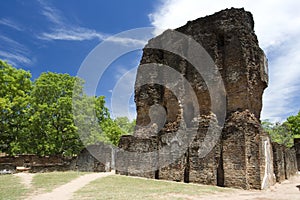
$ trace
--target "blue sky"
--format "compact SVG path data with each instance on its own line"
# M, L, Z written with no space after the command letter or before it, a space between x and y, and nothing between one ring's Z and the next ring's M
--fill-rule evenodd
M132 29L151 26L156 29L155 34L160 33L162 29L179 27L189 21L216 12L222 9L233 7L243 7L253 13L255 22L255 30L261 46L266 53L269 60L269 69L270 81L269 86L264 95L264 103L262 118L280 122L290 115L295 115L300 109L300 65L300 15L298 9L300 5L299 1L288 0L284 1L280 0L230 0L226 1L218 0L132 0L125 1L117 0L104 1L100 0L55 0L44 1L40 0L2 0L0 4L1 11L0 16L0 59L6 60L14 66L31 71L33 78L37 78L41 72L50 71L75 75L86 57L97 45L107 38L120 32ZM107 106L111 109L111 92L122 76L125 80L131 80L130 84L134 82L135 70L141 54L138 50L116 60L104 73L98 87L98 95L107 95ZM129 107L129 117L134 118L134 107L132 99L124 102L124 107ZM125 113L114 113L119 116Z

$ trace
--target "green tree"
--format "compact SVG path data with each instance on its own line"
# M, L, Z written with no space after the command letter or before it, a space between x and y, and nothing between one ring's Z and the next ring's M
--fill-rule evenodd
M105 106L105 96L87 96L83 91L83 80L66 74L49 73L43 73L32 83L30 73L13 67L2 61L0 61L0 144L0 151L12 154L32 153L39 155L72 155L76 154L83 148L83 144L87 145L102 142L117 145L122 134L132 132L133 126L128 120L124 119L115 121L110 118L109 111Z
M109 144L118 145L119 140L121 135L122 135L122 131L120 127L112 120L110 116L109 111L105 105L105 96L93 97L89 97L85 95L80 95L73 99L73 104L75 121L79 131L80 136L84 144L87 145L94 144L99 142L103 142Z
M127 118L129 117L117 117L114 121L121 129L122 130L122 134L132 135L134 132L135 127L136 123L136 121L135 120L131 121Z
M15 154L20 153L24 150L22 144L26 143L27 139L28 130L28 121L29 115L28 111L30 104L30 99L29 95L32 87L31 77L30 73L21 69L17 69L6 63L0 60L0 126L0 151L2 151L11 154Z
M293 135L290 130L286 122L282 123L276 122L278 123L272 123L266 120L262 122L263 129L270 135L272 141L283 145L288 147L292 147L293 145Z
M109 141L105 134L101 129L101 123L105 120L109 118L109 114L108 109L104 106L105 104L104 96L95 97L91 97L84 94L80 94L73 97L73 111L74 115L75 123L78 128L79 134L82 141L84 145L94 144L98 142L107 142Z
M116 146L120 143L119 142L121 135L123 135L121 128L110 118L106 118L108 119L103 120L100 124L101 129L105 137L105 138L104 142L109 143L115 146Z
M286 123L286 124L293 135L295 137L299 138L300 136L300 110L297 115L288 117Z
M72 155L78 153L83 147L77 132L77 128L74 123L72 109L72 101L73 89L78 80L78 78L65 74L58 74L49 72L47 73L42 73L39 78L36 79L34 83L31 95L31 116L29 120L31 124L31 138L30 145L36 148L31 152L40 155Z

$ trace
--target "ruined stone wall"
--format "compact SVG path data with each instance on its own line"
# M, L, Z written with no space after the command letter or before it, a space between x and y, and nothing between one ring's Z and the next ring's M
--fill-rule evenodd
M17 156L10 156L0 157L0 170L5 170L3 169L14 171L16 170L16 167L24 167L29 168L29 171L34 173L38 172L59 171L65 171L70 170L70 167L72 162L74 158L69 158L58 156L43 156L45 157L34 155L19 155Z
M133 136L129 135L127 136L122 136L119 144L119 148L127 151L125 152L121 150L116 152L116 163L117 169L119 174L124 175L138 176L148 178L156 178L155 170L153 171L143 171L143 166L140 165L142 160L146 160L146 166L153 166L154 169L157 164L158 160L154 159L151 157L146 157L148 156L142 153L153 152L158 149L158 141L156 137L146 138L137 138ZM128 154L127 152L132 152L133 155Z
M281 182L295 175L298 170L297 165L296 154L295 147L289 148L286 147L282 145L276 143L272 143L274 159L274 173L276 177L276 181L280 183Z
M177 156L177 160L168 165L151 172L151 176L141 172L139 176L153 177L161 179L199 183L243 188L248 189L260 189L270 186L273 182L273 168L267 163L272 162L272 149L268 137L264 135L259 121L262 104L262 94L268 83L267 60L263 52L259 47L257 38L254 32L254 23L251 13L247 12L242 9L236 9L232 8L221 11L212 15L189 22L185 25L175 30L192 38L204 48L212 59L221 75L225 88L226 97L224 102L214 96L210 96L209 87L204 79L214 82L214 77L204 71L200 72L188 61L184 57L163 49L171 45L175 52L180 52L185 55L190 53L196 57L201 57L205 54L193 50L189 44L178 38L172 36L172 30L167 31L161 35L149 41L144 49L140 67L138 69L135 91L135 100L137 108L137 129L133 137L122 137L119 146L126 151L148 152L149 138L154 138L155 143L150 142L151 150L155 149L170 148L165 152L172 157ZM188 132L189 126L194 123L198 123L197 133L188 148L178 157L177 152L182 148L178 139L171 143L164 139L180 130ZM217 142L210 140L215 146L203 157L203 145L209 145L210 141L203 144L204 138L213 138L222 122L222 109L212 111L212 101L216 102L222 108L226 107L226 119L221 139ZM143 66L152 63L159 63L158 67L168 66L180 73L192 88L196 95L196 99L188 92L187 87L181 80L172 79L173 73L161 72L158 68L146 71ZM151 107L158 104L164 111L151 114ZM193 104L196 100L200 113L196 120L193 116L196 108ZM164 85L171 79L172 91ZM154 163L160 163L162 155L157 155ZM119 165L125 165L127 161L120 158ZM139 167L127 164L127 173L131 174L129 167ZM162 80L162 84L156 84L150 80ZM207 132L211 125L215 131ZM165 119L159 118L166 113ZM142 84L147 80L150 84ZM201 122L207 119L206 124ZM215 115L214 120L210 116ZM147 148L142 147L144 144ZM162 120L163 124L159 124Z
M99 144L94 144L96 145L92 145L88 146L81 151L78 156L74 159L70 168L72 170L88 172L106 172L111 171L112 160L113 158L113 153L114 149L107 145Z
M202 121L199 123L199 127L198 132L196 136L190 146L188 151L189 155L189 167L188 174L189 172L188 182L205 184L210 185L223 185L223 180L217 180L219 179L223 179L223 172L217 170L222 170L223 166L221 159L221 142L219 141L215 144L211 151L205 156L199 156L203 148L209 148L205 145L210 145L214 140L212 135L207 135L208 131L208 127L212 128L212 132L217 132L220 128L217 123L216 117L212 115L209 115L204 118L204 116L201 117ZM206 137L207 141L204 141Z
M274 162L274 173L276 177L276 181L280 183L286 179L285 166L285 162L284 147L281 145L277 143L272 143L273 150Z
M299 138L295 138L294 140L294 144L296 156L297 162L298 171L300 171L300 139Z
M284 158L285 163L285 167L286 179L288 179L293 176L295 175L298 170L297 166L297 162L296 155L294 147L290 148L284 148L284 152L285 160Z
M237 111L228 118L223 130L222 145L222 154L224 173L224 186L233 187L239 187L245 189L264 189L274 184L273 175L273 157L271 144L269 138L263 132L259 122L249 110L246 110L242 112Z
M263 51L259 48L257 38L254 32L254 23L251 13L246 12L242 9L230 9L216 13L212 15L189 22L185 25L175 30L191 37L205 48L217 66L222 76L225 85L227 96L227 114L237 111L242 111L247 109L259 119L262 106L262 94L268 83L267 65L267 61ZM149 63L158 63L170 66L184 75L184 76L193 87L197 95L201 114L209 114L211 103L209 92L203 79L193 66L184 59L177 55L161 50L151 48L151 46L158 46L167 40L164 35L168 36L167 32L149 41L143 52L143 56L141 61L141 65ZM163 105L168 112L167 122L178 122L179 106L176 97L169 92L166 88L160 85L144 85L143 87L135 89L135 100L137 107L137 125L145 126L150 122L149 113L149 107L155 103ZM150 77L159 77L168 80L169 74L156 74L154 71ZM138 69L137 82L144 78L142 68ZM177 49L186 48L181 51L189 51L188 47L182 47L179 41Z

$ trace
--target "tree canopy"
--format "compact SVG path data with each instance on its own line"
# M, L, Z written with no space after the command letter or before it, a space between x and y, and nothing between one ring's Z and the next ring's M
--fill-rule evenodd
M117 145L121 135L133 132L134 122L130 122L127 118L118 118L114 120L110 117L109 111L105 106L105 96L87 96L83 90L83 80L66 74L61 74L49 72L41 74L36 80L32 81L30 72L15 68L0 60L0 152L4 152L11 155L18 154L35 154L43 156L48 155L64 155L68 156L76 154L86 145L102 142Z
M262 125L264 129L270 136L273 142L277 142L278 143L286 146L289 147L293 146L294 142L294 138L300 138L300 111L297 115L288 117L286 121L282 123L278 122L276 123L272 123L267 120L263 121Z
M300 138L300 110L297 115L288 117L286 123L286 124L288 128L291 132L291 134L295 137Z
M0 120L0 137L1 135L0 146L1 150L9 153L20 150L20 143L29 132L28 126L30 97L30 92L32 88L31 75L30 73L23 70L14 68L6 63L0 60Z

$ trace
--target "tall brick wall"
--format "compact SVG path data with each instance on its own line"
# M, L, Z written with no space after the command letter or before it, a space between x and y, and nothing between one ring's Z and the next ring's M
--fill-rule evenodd
M272 150L269 139L262 131L259 119L262 106L262 94L268 83L267 60L263 52L258 45L258 41L254 31L254 23L251 13L247 12L242 9L236 9L232 8L221 11L210 16L191 21L174 31L169 30L149 41L143 51L141 63L138 69L135 91L135 100L137 107L137 130L132 137L122 137L119 145L124 151L145 152L154 149L158 150L165 149L164 154L158 154L154 159L158 167L155 171L145 173L141 172L135 173L132 163L118 155L120 166L127 166L126 173L135 175L169 180L191 182L216 185L222 185L247 189L258 189L265 188L273 184L273 168L269 163L273 163ZM177 31L192 38L203 47L212 59L220 74L225 88L225 102L215 96L211 96L207 80L215 84L219 83L212 74L216 72L208 70L211 74L203 71L199 72L189 61L171 51L202 58L205 54L190 47L188 42L173 35ZM189 126L196 123L197 129L194 139L185 150L180 137L176 138L171 142L167 139L178 131L187 132L183 135L189 135ZM219 142L213 139L219 130L218 126L222 124L222 109L226 109L226 120ZM177 72L183 75L183 78L174 78L174 74L159 70L167 65ZM195 98L191 95L186 84L180 79L185 79L196 94ZM152 63L159 63L158 67L150 69L143 67ZM153 113L151 108L157 105L164 110ZM195 122L195 101L199 108L199 114ZM219 110L212 110L213 101L220 106ZM149 142L155 146L148 147L149 139L154 137L156 143ZM166 159L178 158L169 164ZM221 87L213 92L224 92ZM155 84L154 80L161 80L161 84ZM134 162L139 162L139 157L133 158ZM210 151L205 153L205 144ZM168 89L165 85L172 86L173 90ZM150 84L144 84L146 79ZM209 127L214 130L209 132ZM210 148L210 142L214 147ZM162 165L165 161L167 165ZM151 160L149 165L153 164ZM165 114L165 118L161 117Z
M223 130L222 147L222 154L224 173L224 185L230 187L237 187L245 189L261 189L266 188L274 184L273 175L273 159L272 148L268 136L264 135L262 129L254 115L248 110L234 113L228 118Z

